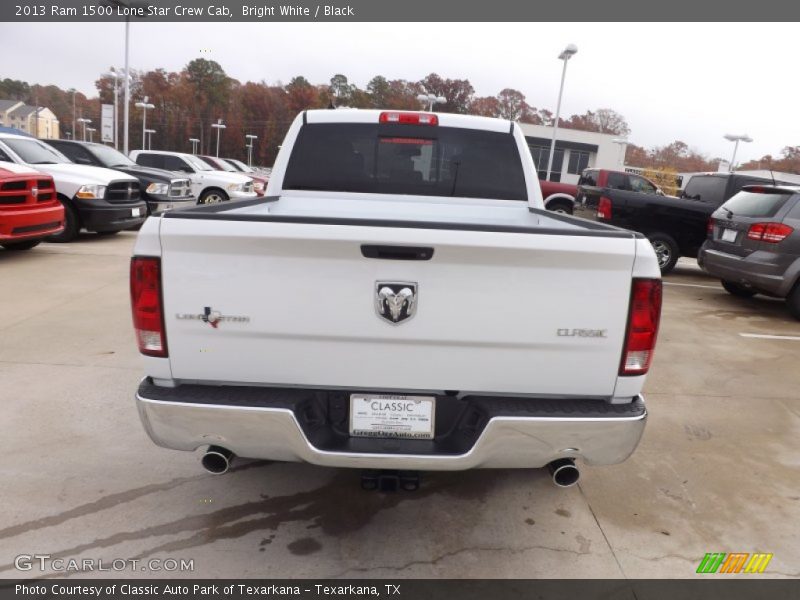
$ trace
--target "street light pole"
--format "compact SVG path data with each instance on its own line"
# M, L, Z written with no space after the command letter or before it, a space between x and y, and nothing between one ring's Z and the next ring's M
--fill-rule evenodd
M190 138L189 140L192 144L192 154L197 154L197 147L200 141L198 138Z
M145 150L146 126L146 120L147 110L155 108L153 104L149 103L149 97L145 96L142 102L136 102L135 106L143 109L143 127L142 150Z
M556 139L558 128L563 91L567 66L568 61L573 55L577 53L577 46L569 43L561 53L558 58L564 62L562 71L562 75L557 103L557 107L548 161L546 180L550 180L554 155Z
M738 150L738 146L740 141L749 142L747 143L754 141L750 136L746 134L740 135L729 134L725 134L724 138L735 143L734 149L731 161L729 167L729 172L733 172L734 168L736 155Z
M86 129L86 130L89 134L89 141L92 142L93 142L93 133L97 130L94 128L90 128L92 127Z
M82 124L83 132L82 140L85 142L86 140L87 124L92 123L91 119L83 118L78 118L77 121L78 122Z
M245 136L249 143L245 145L248 150L248 166L252 168L252 155L254 139L258 139L256 135L248 134Z
M124 154L127 156L129 152L129 116L130 94L129 49L130 25L130 17L126 17L125 26L125 48L124 71L124 84L125 88L124 99L124 107L123 116L124 122L123 126L124 132L124 147L123 145Z
M147 135L148 139L147 149L150 150L152 149L152 134L156 133L158 132L154 129L146 129L145 131L148 136Z
M216 152L216 156L219 157L220 134L221 130L227 128L222 122L222 118L218 118L217 123L212 123L211 127L217 129Z

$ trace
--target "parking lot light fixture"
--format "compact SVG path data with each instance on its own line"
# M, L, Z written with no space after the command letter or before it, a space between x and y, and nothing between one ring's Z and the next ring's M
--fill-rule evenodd
M76 121L82 124L83 137L82 138L83 141L86 141L87 124L92 123L91 119L85 118L78 118Z
M222 123L222 119L220 117L216 123L212 123L211 127L217 130L216 153L217 158L219 156L220 134L221 130L227 127Z
M149 103L149 97L145 96L142 102L136 102L135 107L143 109L143 125L142 146L142 150L145 150L146 126L146 118L148 109L154 109L155 107L153 104Z
M246 147L248 151L248 166L252 167L252 156L254 140L258 139L258 136L250 134L246 134L246 138L247 142Z
M564 86L567 64L570 58L576 54L578 50L576 44L568 44L559 55L558 58L563 61L563 66L560 86L557 103L556 112L550 149L546 176L546 180L550 181L556 140L560 115L561 104Z
M735 142L733 153L731 161L729 165L729 171L732 172L735 167L735 160L738 148L739 143L740 141L747 142L752 142L753 140L749 135L745 134L740 135L730 134L725 134L724 137L726 140Z
M428 103L427 111L433 111L434 104L443 104L447 102L446 98L442 96L437 96L433 94L427 93L429 94L421 94L417 95L417 100L423 103Z
M189 138L189 140L192 145L192 154L197 154L197 151L198 145L200 141L198 138Z
M88 127L90 128L86 128L86 132L90 133L89 134L89 142L93 142L93 134L96 130L96 128L94 128Z

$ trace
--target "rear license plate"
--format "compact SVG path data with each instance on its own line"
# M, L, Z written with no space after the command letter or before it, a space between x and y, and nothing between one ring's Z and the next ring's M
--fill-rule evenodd
M737 231L730 229L724 229L721 236L721 241L731 242L735 242L737 237Z
M139 208L133 208L132 211L132 215L133 217L137 217L140 216L141 212L141 209Z
M356 437L402 438L411 439L432 439L434 435L435 397L427 396L382 395L352 394L350 398L350 435Z

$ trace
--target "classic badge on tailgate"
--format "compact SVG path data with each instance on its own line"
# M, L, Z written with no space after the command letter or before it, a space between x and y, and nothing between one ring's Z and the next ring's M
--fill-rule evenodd
M375 281L375 297L377 314L383 319L392 324L398 324L413 317L416 311L418 285L414 282L401 282Z

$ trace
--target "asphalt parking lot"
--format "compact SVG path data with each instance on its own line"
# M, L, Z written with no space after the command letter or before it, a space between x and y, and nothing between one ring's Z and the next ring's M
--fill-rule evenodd
M645 389L650 417L641 446L624 465L584 468L578 487L555 489L546 471L484 471L426 474L420 492L386 494L360 491L357 472L304 465L239 461L232 473L218 477L201 470L198 455L161 449L151 443L139 423L132 396L141 374L128 307L128 262L135 234L126 232L110 238L87 235L67 245L44 244L27 253L0 252L0 370L2 515L0 519L0 578L42 576L38 569L22 573L14 568L15 557L22 554L85 559L193 559L194 571L180 574L191 577L343 577L688 578L707 552L767 552L775 554L763 577L800 577L797 541L800 537L800 368L800 324L789 317L781 302L760 297L744 300L731 297L691 261L683 261L668 278L658 352ZM166 574L138 569L109 575L156 578Z

